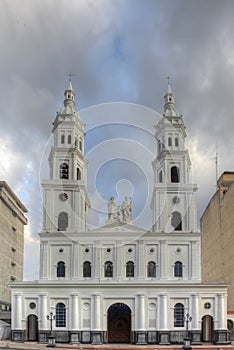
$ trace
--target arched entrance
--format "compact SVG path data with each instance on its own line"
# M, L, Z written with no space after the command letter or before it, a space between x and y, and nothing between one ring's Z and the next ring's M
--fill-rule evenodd
M107 321L107 328L108 332L107 335L107 339L108 343L130 343L131 339L131 311L129 307L125 304L123 303L116 303L112 305L111 305L108 310Z
M227 327L230 333L230 340L233 341L234 339L234 332L233 321L229 319L227 321Z
M212 316L208 315L205 315L202 319L202 341L205 342L212 342L213 340L213 320Z
M38 339L38 317L36 315L32 314L27 317L27 326L28 324L27 331L27 340L30 341L37 341Z

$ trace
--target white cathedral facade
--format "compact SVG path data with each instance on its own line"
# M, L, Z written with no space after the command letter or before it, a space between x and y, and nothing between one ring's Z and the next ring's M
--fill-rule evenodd
M217 344L229 344L229 335L227 330L226 309L227 285L220 283L201 283L200 234L197 229L196 186L190 182L190 158L184 142L186 137L185 127L182 117L176 112L174 96L169 84L165 99L164 112L156 128L157 153L153 162L154 184L151 203L153 222L151 230L146 231L131 224L131 201L126 198L122 208L116 208L113 196L109 201L106 225L91 231L87 230L90 203L87 191L87 161L84 155L85 130L75 106L75 95L70 81L65 94L64 105L55 118L52 131L54 143L49 156L50 178L42 181L43 195L43 227L40 233L40 273L38 281L28 282L19 282L12 284L12 340L16 341L37 340L41 342L47 342L50 331L50 322L46 317L52 312L55 319L52 321L53 333L57 342L102 344L107 343L160 344L182 344L188 330L193 345L203 342L213 342Z

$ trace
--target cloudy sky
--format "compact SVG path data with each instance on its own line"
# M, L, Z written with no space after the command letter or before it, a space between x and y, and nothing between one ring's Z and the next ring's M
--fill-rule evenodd
M38 279L38 233L41 228L42 205L40 183L46 156L46 150L56 112L62 107L65 89L68 83L68 74L73 72L72 82L77 98L77 108L87 127L86 151L92 175L89 179L89 190L94 209L102 208L112 194L120 201L125 194L133 195L135 202L135 217L144 211L150 194L151 178L151 162L155 154L153 140L154 126L163 110L163 98L167 84L166 76L170 76L178 111L182 113L187 127L187 142L193 166L193 182L198 183L198 216L200 217L216 187L215 155L218 151L218 174L225 170L234 170L233 132L234 128L233 104L234 98L234 0L228 0L64 0L0 0L0 42L1 46L0 65L0 103L1 107L0 150L0 178L8 183L21 199L28 209L29 224L25 230L25 279ZM142 195L137 197L136 188ZM146 212L144 220L151 214Z

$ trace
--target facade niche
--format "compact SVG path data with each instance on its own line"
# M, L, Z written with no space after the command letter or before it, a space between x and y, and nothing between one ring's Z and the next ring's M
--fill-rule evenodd
M128 261L126 265L126 277L134 277L134 262L130 261Z
M86 278L90 278L91 276L91 263L89 261L85 261L83 264L83 277Z
M104 277L113 277L113 263L109 261L107 261L106 263L105 261L104 270Z
M66 231L68 227L68 214L65 212L61 212L60 214L59 212L58 221L58 231Z
M152 278L156 277L156 263L154 261L150 261L149 263L148 261L147 270L147 276Z
M59 261L57 264L57 277L65 277L65 263L63 261Z
M172 215L171 224L174 228L175 231L181 231L182 229L182 220L181 215L180 213L176 211L177 212L173 212Z
M183 267L182 262L178 261L176 263L175 261L174 270L174 277L183 277Z

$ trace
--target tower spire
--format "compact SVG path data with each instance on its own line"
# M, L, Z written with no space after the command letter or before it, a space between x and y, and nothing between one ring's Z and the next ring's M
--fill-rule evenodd
M179 116L176 110L175 102L175 98L170 84L170 77L167 77L168 82L167 91L167 92L164 97L165 104L164 105L164 115L168 117L170 117Z
M75 107L75 96L76 96L72 86L71 79L71 74L69 74L69 81L67 91L66 89L64 93L65 97L64 104L65 107L70 106Z

